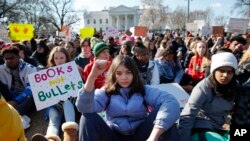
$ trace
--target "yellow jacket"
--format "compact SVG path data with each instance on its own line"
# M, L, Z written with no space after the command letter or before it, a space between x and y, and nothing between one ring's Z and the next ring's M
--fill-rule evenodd
M2 96L1 95L0 102L0 141L26 141L24 130L22 125L21 118L19 114L12 106L8 104Z

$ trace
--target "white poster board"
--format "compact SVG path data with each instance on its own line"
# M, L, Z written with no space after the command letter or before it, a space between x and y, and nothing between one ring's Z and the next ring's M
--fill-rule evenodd
M189 94L177 83L167 83L167 84L151 85L152 86L158 88L171 94L175 96L179 103L181 108L185 108L184 107L188 100L189 96Z
M250 21L249 19L232 18L231 18L230 18L228 27L229 31L229 32L236 33L245 34Z
M203 20L194 20L193 24L194 23L198 25L197 26L198 31L201 31L203 26L205 26L205 21Z
M186 23L186 30L191 32L192 33L197 33L198 31L198 24L196 23Z
M32 92L36 107L38 111L40 110L56 104L60 101L64 101L68 99L66 98L72 97L76 97L78 94L79 89L81 89L84 85L75 62L71 60L71 62L56 66L28 75L28 77L31 87Z
M212 27L208 26L203 26L201 32L202 37L203 36L207 36L212 34Z

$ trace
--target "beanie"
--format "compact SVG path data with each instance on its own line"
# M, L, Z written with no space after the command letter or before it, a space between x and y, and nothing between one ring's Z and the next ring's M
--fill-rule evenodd
M217 68L225 66L229 66L233 68L234 69L236 74L238 73L238 65L237 65L238 63L236 58L232 53L228 52L223 52L221 53L215 54L212 56L211 65L210 72L213 73Z
M106 43L102 42L100 42L96 44L95 45L93 49L93 53L96 58L103 50L108 49L109 49L109 47Z
M95 45L96 44L100 42L101 42L101 40L95 37L91 37L90 41L91 47L92 50Z

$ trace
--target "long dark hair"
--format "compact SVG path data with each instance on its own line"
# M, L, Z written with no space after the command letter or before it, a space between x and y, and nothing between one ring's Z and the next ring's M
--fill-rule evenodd
M116 56L114 60L113 60L108 72L106 80L107 81L105 85L104 84L104 88L106 92L109 96L118 92L120 87L118 83L117 84L116 76L115 72L120 65L123 65L132 72L133 78L132 82L130 86L129 96L130 96L135 93L139 93L143 95L143 96L145 95L144 86L144 85L141 79L136 65L132 58L126 55L119 55L117 56Z
M236 95L238 90L239 90L239 86L236 80L236 75L234 71L234 75L233 77L229 83L225 85L221 85L216 79L215 76L215 72L219 69L216 69L208 78L212 86L213 92L213 94L217 96L221 96L227 100L232 100L234 99Z

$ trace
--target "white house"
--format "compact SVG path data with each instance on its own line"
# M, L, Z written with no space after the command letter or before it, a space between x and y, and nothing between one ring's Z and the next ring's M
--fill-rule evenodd
M96 30L98 32L106 30L109 27L113 27L117 29L119 30L117 31L124 31L130 29L130 27L133 27L137 25L138 24L141 13L141 11L138 6L132 7L127 7L123 5L121 5L117 7L110 7L109 10L97 11L91 11L84 14L84 27L94 27Z

